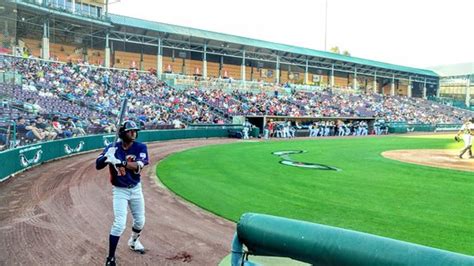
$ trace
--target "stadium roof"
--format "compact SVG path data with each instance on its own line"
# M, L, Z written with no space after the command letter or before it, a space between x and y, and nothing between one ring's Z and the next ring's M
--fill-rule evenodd
M465 63L457 64L445 65L430 67L432 70L441 76L459 76L470 75L474 75L474 62L470 62L472 63Z
M355 64L366 65L374 67L429 76L438 76L436 73L430 70L408 67L359 58L305 48L266 41L226 34L203 30L187 27L151 21L114 14L109 14L111 21L114 24L150 30L173 34L190 36L204 39L221 41L228 43L232 43L241 45L257 47L286 52L335 60L347 62Z

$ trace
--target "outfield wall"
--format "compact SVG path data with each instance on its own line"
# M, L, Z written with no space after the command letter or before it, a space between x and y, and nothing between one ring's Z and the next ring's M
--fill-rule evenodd
M86 152L103 148L113 141L115 135L110 134L106 135L96 135L57 140L46 142L42 142L7 150L0 153L0 160L2 163L0 170L0 182L4 181L14 174L49 161ZM195 129L167 130L161 130L143 131L139 132L138 141L145 142L161 141L179 139L219 137L229 137L229 129L233 128L232 126L228 127L224 126L219 127L213 126Z
M392 123L388 123L388 132L391 133L396 133L419 132L440 132L459 131L462 126L462 124L437 124L433 125L429 124L408 124L405 122L390 122Z

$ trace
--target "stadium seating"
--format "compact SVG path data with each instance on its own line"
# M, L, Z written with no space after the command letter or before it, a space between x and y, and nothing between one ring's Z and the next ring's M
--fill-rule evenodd
M160 129L195 124L215 124L230 123L232 116L260 116L265 115L290 117L372 119L379 118L389 123L400 122L407 124L415 124L419 127L430 128L437 124L460 124L464 118L474 116L473 112L418 98L373 94L366 94L351 90L324 88L313 90L296 89L287 84L283 87L273 84L262 86L260 90L239 90L237 84L234 88L232 80L216 78L203 81L193 80L193 88L182 90L177 89L158 79L154 73L134 70L122 70L97 67L87 64L77 64L56 62L0 55L0 67L8 72L22 77L21 85L1 85L2 96L9 101L12 108L2 109L2 118L11 121L23 115L29 119L38 114L50 119L54 116L59 116L63 120L69 117L79 120L87 133L101 133L113 130L122 97L129 97L127 117L139 121L144 129ZM125 53L117 53L122 66L138 59ZM219 64L208 62L208 75L219 76ZM179 65L181 59L164 63L170 65L174 72ZM335 134L334 124L327 125L323 123L323 127L331 127L330 134ZM351 134L355 132L353 121L348 121ZM143 62L149 66L153 59L145 58ZM234 75L238 68L228 68ZM189 74L195 70L186 70L184 74Z

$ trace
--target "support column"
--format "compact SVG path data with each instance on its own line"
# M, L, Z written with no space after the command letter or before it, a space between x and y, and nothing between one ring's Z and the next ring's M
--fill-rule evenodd
M407 91L407 95L408 97L412 97L412 79L410 75L409 80Z
M391 85L390 95L393 96L395 95L395 76L393 73Z
M357 68L354 69L353 84L353 88L354 90L358 90L357 81Z
M50 56L49 49L49 20L45 20L43 23L43 33L42 44L41 57L44 59L49 60Z
M440 96L441 85L440 87L441 84L439 79L438 78L438 82L437 86L438 84L436 92L436 97L439 98Z
M276 58L276 71L275 69L276 74L276 78L275 80L276 84L280 84L280 59L278 55Z
M74 0L72 0L72 10L71 10L73 14L76 12L75 9L76 4L75 6L76 1Z
M144 54L143 49L144 51L143 43L141 43L140 52L140 64L139 68L142 72L144 69L144 57L143 52Z
M468 78L466 86L466 90L465 105L468 107L470 107L471 94L470 81L471 78L469 74L467 77Z
M332 64L331 71L330 79L330 83L331 89L333 89L335 84L334 81L334 64Z
M423 90L423 98L426 99L427 97L427 81L425 77L424 81Z
M157 74L158 78L162 79L163 69L163 50L161 40L161 38L158 38L158 42L157 57Z
M224 59L223 55L220 56L219 67L219 73L218 77L221 78L225 77L224 76Z
M202 69L203 67L202 74L202 75L204 79L207 79L207 44L204 44L203 53L203 64Z
M108 10L109 0L106 0L105 3L105 17L108 17Z
M309 68L309 61L307 58L306 60L305 72L304 77L304 84L307 85L308 83L308 78L309 76L308 72Z
M241 72L241 79L245 84L246 78L246 65L245 67L246 53L244 49L243 51L242 57Z
M377 73L375 70L374 74L373 87L373 93L377 93L378 90L377 85ZM382 96L384 94L383 87L381 92Z
M105 47L105 53L104 66L108 68L110 67L110 55L109 32L106 32Z

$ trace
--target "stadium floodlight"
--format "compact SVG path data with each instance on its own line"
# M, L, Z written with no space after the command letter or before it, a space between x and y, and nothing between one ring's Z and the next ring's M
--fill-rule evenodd
M325 0L325 28L324 45L324 51L327 51L327 36L328 14L328 0Z

